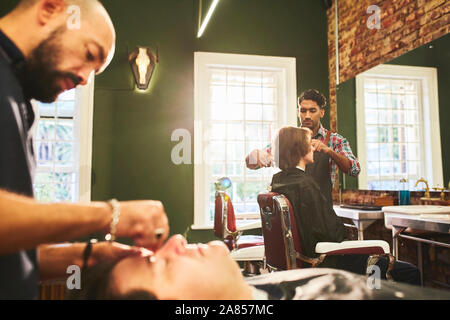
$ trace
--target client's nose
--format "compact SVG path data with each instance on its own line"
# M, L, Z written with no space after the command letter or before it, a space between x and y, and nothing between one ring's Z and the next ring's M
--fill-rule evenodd
M175 235L171 237L170 237L160 250L158 250L157 254L160 255L177 254L181 254L185 252L185 246L187 243L186 239L181 235Z

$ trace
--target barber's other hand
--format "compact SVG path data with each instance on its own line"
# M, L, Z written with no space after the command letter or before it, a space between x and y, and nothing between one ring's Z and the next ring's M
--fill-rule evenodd
M91 266L96 264L100 262L115 262L120 260L124 258L136 256L144 256L151 255L152 252L143 248L121 244L116 242L99 242L92 245L92 253L88 262L88 265Z
M169 235L169 223L163 205L160 201L146 200L141 201L132 201L120 202L121 212L119 222L117 226L117 236L129 237L135 240L135 246L143 247L155 251L160 248ZM157 232L163 232L159 236Z
M250 153L246 158L246 164L247 168L254 170L263 167L270 167L272 163L272 159L271 155L267 152L263 150L257 150L257 149L250 152Z
M313 146L314 151L321 152L327 154L332 150L322 142L320 140L312 139L311 142L312 148Z

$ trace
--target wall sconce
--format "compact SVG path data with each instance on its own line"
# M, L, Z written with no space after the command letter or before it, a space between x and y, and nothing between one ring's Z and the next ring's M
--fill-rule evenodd
M134 51L129 54L129 61L135 81L136 85L139 90L145 90L148 88L150 81L157 62L158 62L158 50L155 56L150 48L144 47L137 47Z

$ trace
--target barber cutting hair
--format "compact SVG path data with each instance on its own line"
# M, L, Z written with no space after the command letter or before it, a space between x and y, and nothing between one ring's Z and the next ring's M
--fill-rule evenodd
M312 131L312 143L314 150L314 163L310 164L306 166L306 173L313 177L319 186L323 194L330 204L332 204L332 188L336 178L338 168L346 174L356 177L360 171L360 164L353 154L348 141L343 137L324 128L321 121L325 114L326 98L318 91L314 89L309 89L302 93L298 99L298 116L301 122L301 126L308 128ZM253 150L246 158L246 164L249 169L258 169L262 167L268 167L273 165L273 160L271 154L271 144L262 150Z
M89 267L101 261L116 261L125 257L146 254L143 249L123 245L113 242L116 237L127 237L135 240L135 245L155 250L163 244L169 233L169 223L162 204L158 201L137 201L119 202L115 200L85 204L42 204L33 200L33 181L35 165L31 128L36 119L30 100L35 99L42 102L54 102L61 92L87 84L91 73L100 73L108 66L114 54L116 37L113 24L105 8L96 0L21 0L13 11L0 19L0 222L0 299L37 299L37 281L67 278L66 270L69 265L82 265L84 248L89 248L90 257L86 263ZM54 245L53 243L71 240L94 233L101 232L106 233L108 242ZM70 27L69 5L80 9L80 28Z

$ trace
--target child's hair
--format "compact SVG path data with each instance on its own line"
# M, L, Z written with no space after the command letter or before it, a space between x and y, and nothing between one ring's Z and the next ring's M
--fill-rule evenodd
M275 164L282 170L293 168L297 166L301 158L305 156L310 151L311 145L310 141L311 139L311 129L301 127L301 128L290 126L285 126L278 130L273 143L274 147Z

